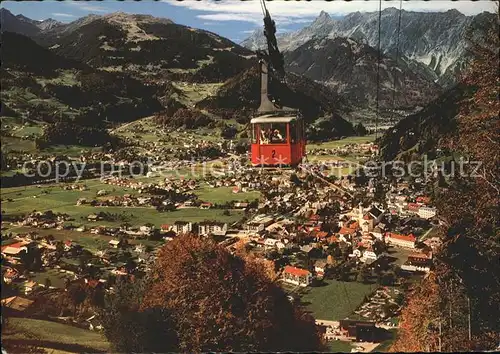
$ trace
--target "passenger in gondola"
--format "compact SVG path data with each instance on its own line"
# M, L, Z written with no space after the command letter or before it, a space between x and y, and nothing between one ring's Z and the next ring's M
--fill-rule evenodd
M272 133L271 128L266 129L268 130L260 130L261 138L261 140L260 138L262 144L269 144L271 141L272 137Z
M273 133L272 131L272 136L271 141L274 143L279 143L283 142L283 138L278 129L274 129Z

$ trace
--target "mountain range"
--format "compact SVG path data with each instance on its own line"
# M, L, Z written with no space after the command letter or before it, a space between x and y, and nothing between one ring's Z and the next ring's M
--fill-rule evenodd
M425 74L444 87L448 87L454 84L457 76L463 69L468 58L466 38L470 35L474 36L474 30L482 30L486 27L495 28L496 14L486 12L473 16L466 16L455 9L444 12L423 12L401 11L401 25L399 26L400 11L395 8L386 8L381 14L380 47L385 54L392 55L396 53L405 57L407 61L415 61L422 64L427 68ZM333 40L338 37L350 38L375 48L378 48L378 12L357 12L351 13L340 19L330 17L324 10L311 24L297 31L285 33L278 35L278 45L284 52L292 52L313 39L320 39ZM265 40L262 30L257 30L240 44L253 50L265 47ZM412 64L415 68L423 66Z
M247 117L258 105L259 85L258 62L249 38L244 47L214 33L174 23L170 19L117 12L101 16L90 15L69 23L62 23L52 20L36 21L1 8L3 40L2 97L5 108L22 115L42 109L46 114L55 110L71 117L83 115L90 111L95 115L117 121L129 121L165 109L173 115L176 108L201 110L203 114L222 117ZM279 36L279 43L284 52L287 74L286 85L271 81L270 94L287 106L302 109L311 123L319 116L346 118L360 117L359 111L374 108L378 92L380 107L409 110L424 106L444 91L440 81L450 71L452 58L455 66L465 60L464 47L456 37L464 33L468 23L481 23L490 18L489 14L467 17L455 11L428 14L433 20L426 20L427 25L439 20L432 30L414 23L424 14L404 12L398 56L395 51L394 27L399 13L394 9L386 9L382 15L382 53L377 52L374 42L378 38L375 13L352 13L341 19L333 19L324 12L310 25L295 33ZM442 56L425 62L424 56L438 53ZM424 46L421 37L429 42ZM381 65L377 67L379 56Z
M29 18L22 15L14 15L9 11L3 8L0 11L0 15L2 27L2 32L7 31L14 32L28 36L34 36L44 31L50 30L51 28L64 25L62 23L50 18L42 21L33 20Z
M287 65L287 70L307 77L318 82L322 82L333 89L338 93L348 98L360 106L374 106L378 96L380 106L386 108L393 107L410 109L416 106L423 106L441 92L441 87L427 77L413 70L406 60L396 60L383 54L380 59L380 67L377 66L379 52L368 45L350 38L338 37L332 39L315 37L291 52L285 52L285 61Z
M3 96L5 108L22 116L33 116L33 112L44 112L38 120L50 121L48 112L56 111L71 118L92 112L111 121L127 121L140 118L163 110L174 116L177 109L195 109L223 118L245 116L259 106L260 79L255 53L213 33L177 24L168 19L161 19L150 16L115 13L103 16L90 15L70 23L38 27L36 22L19 15L15 16L2 9L2 18L7 19L3 24L2 71ZM308 118L313 119L318 115L334 113L339 117L341 113L348 112L351 104L341 98L332 90L303 76L289 73L289 85L280 85L271 80L270 93L294 108L300 108ZM227 92L235 84L240 88L237 95ZM217 91L209 93L206 87L220 87ZM314 97L322 91L322 98ZM125 83L118 87L113 82Z
M122 122L132 120L149 115L162 108L157 98L166 87L149 85L124 73L99 70L79 61L60 56L46 48L40 46L27 36L5 31L2 35L2 66L1 70L2 104L10 110L10 116L22 116L30 120L42 122L52 122L61 117L77 120L88 125L99 124L106 119Z
M110 71L124 71L138 75L153 74L157 77L162 77L190 73L202 69L195 79L200 82L210 80L210 76L218 80L224 80L235 75L243 69L250 67L253 52L213 33L175 24L171 20L147 15L132 15L118 12L102 16L90 15L67 24L58 24L44 29L32 25L27 30L27 21L11 14L1 16L8 19L2 26L3 31L14 32L29 36L39 44L64 57L77 60ZM228 63L235 64L228 67ZM3 12L9 12L3 8Z

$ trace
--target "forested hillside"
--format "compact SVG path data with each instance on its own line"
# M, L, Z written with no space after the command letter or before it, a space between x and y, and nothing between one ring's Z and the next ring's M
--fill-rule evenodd
M500 120L498 116L500 108L499 98L498 51L499 41L498 30L490 32L485 42L472 43L474 60L462 83L475 89L472 95L461 100L459 104L459 112L456 117L457 129L440 142L439 146L461 155L472 163L464 165L464 173L456 173L449 178L447 186L438 191L437 205L442 221L445 241L437 258L436 270L409 296L407 306L403 312L400 338L393 347L393 351L463 351L490 350L498 346L500 329L500 265L499 261L500 251ZM441 336L438 330L441 322Z

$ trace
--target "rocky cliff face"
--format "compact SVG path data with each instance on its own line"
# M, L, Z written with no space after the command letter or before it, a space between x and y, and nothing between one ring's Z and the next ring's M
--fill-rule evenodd
M324 37L329 35L333 28L335 21L325 11L321 11L320 15L309 25L297 31L278 34L277 37L278 43L280 50L285 52L293 50L315 37ZM266 41L262 29L258 29L251 34L248 38L241 42L241 45L252 50L261 49L266 49L267 47Z
M34 20L22 15L14 15L9 11L2 8L0 11L0 15L2 27L2 32L12 32L28 36L33 37L57 27L63 28L65 24L51 18L42 21Z
M395 8L389 8L382 11L381 28L381 48L386 53L395 52L397 47L399 53L409 59L427 66L440 84L445 86L454 84L456 75L462 71L467 61L467 43L465 39L471 29L478 29L482 30L495 24L495 14L489 13L484 13L474 16L466 16L456 10L450 10L446 12L417 12L401 11L401 26L398 47L397 33L399 17L399 10ZM378 46L378 12L371 12L363 13L359 12L351 13L340 19L333 19L323 11L318 18L310 25L296 32L287 34L278 38L278 44L283 51L293 51L313 38L330 37L349 37L374 47ZM265 43L257 32L253 36L241 43L248 48L255 49Z
M381 58L379 84L377 80L377 73L378 51L368 45L349 38L332 38L324 37L311 40L292 51L285 53L285 60L287 64L287 70L303 75L313 80L323 82L332 88L338 93L347 97L355 104L361 106L369 106L374 104L377 97L377 85L380 89L379 95L381 107L409 108L423 105L435 98L441 88L429 78L414 72L405 60L396 60L384 55Z
M62 26L64 26L64 24L58 21L51 18L50 18L43 20L34 20L29 18L22 15L17 15L16 18L18 21L26 23L31 24L37 27L41 32L50 30L51 29L55 27Z

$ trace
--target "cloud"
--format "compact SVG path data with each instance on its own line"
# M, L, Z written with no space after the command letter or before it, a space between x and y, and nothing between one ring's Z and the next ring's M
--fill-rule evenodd
M207 14L197 15L196 17L200 19L214 21L230 21L249 22L254 24L258 26L261 26L263 22L263 16L249 16L248 14L228 13L222 13ZM313 21L315 17L299 18L295 18L279 16L272 16L273 20L275 21L278 26L286 25L294 23L309 23Z
M57 17L74 18L77 16L71 14L65 13L52 13L52 16Z
M220 22L216 22L209 21L201 23L206 26L219 26L223 24Z
M97 5L93 5L91 2L85 1L67 1L69 2L65 2L65 4L78 8L79 10L93 12L103 13L111 11L107 8L102 6Z
M246 16L242 15L227 13L215 13L217 14L212 14L200 15L196 16L197 18L205 20L214 21L236 21L251 22L256 23L257 21L256 20L251 18L247 18Z
M335 15L344 15L355 11L368 12L378 11L379 1L354 1L350 2L340 1L327 2L323 1L274 1L270 2L266 1L266 6L274 20L281 25L289 23L308 22L307 17L316 18L322 10ZM171 5L208 13L197 16L206 19L213 19L219 21L242 21L262 24L263 14L259 1L222 0L218 1L211 0L197 1L177 1L163 0ZM466 15L471 15L486 11L495 11L491 0L473 1L403 1L402 8L407 11L446 11L452 9L456 9ZM395 0L382 2L382 8L394 7L399 8L399 1Z

